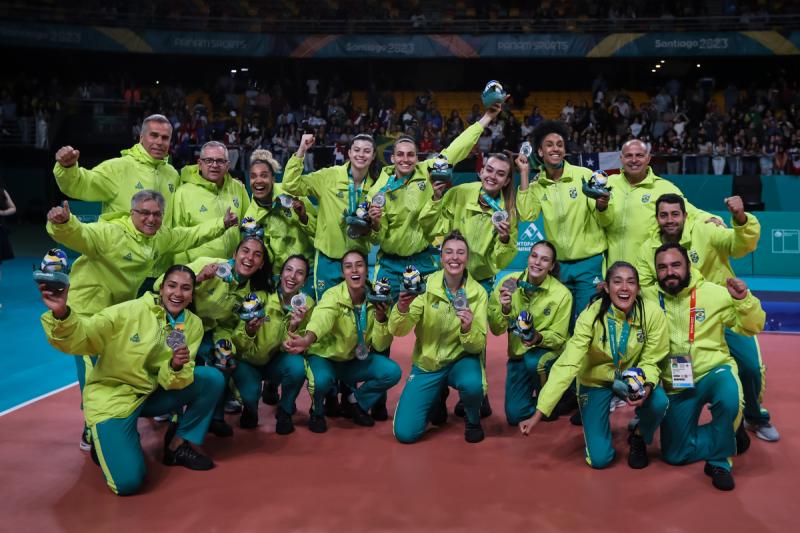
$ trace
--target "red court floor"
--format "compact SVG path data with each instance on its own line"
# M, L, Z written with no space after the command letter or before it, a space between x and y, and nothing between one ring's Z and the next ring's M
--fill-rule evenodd
M370 429L357 427L342 419L329 420L329 432L320 436L307 431L308 394L301 393L296 433L284 437L274 434L273 407L261 405L261 426L255 430L236 429L234 439L207 438L205 448L218 464L210 473L160 465L163 425L142 419L139 426L148 461L148 480L142 495L118 498L107 489L100 471L77 445L82 422L76 386L0 418L0 531L33 533L54 531L123 533L129 531L224 532L275 531L554 531L794 531L800 463L799 399L794 383L800 373L797 349L800 336L764 334L761 339L769 379L766 403L783 438L775 444L754 440L749 452L735 461L736 490L728 493L717 492L703 473L703 463L675 468L660 461L657 445L651 447L651 465L643 471L630 470L626 463L625 425L630 417L628 409L612 417L618 458L610 468L595 472L584 464L582 432L564 419L540 425L528 439L506 424L502 413L505 339L492 337L489 343L490 396L495 413L483 422L488 438L474 446L463 441L463 422L452 417L445 428L431 431L416 445L401 445L393 439L390 421ZM397 340L393 353L407 375L412 337ZM390 392L390 410L396 403L403 381Z

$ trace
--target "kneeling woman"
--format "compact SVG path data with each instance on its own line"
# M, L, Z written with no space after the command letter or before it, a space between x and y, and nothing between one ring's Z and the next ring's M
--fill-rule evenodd
M416 340L412 354L411 373L402 393L394 416L394 435L402 443L414 443L423 436L429 418L440 423L447 416L443 404L448 385L458 389L466 414L465 440L473 443L480 442L484 437L479 411L486 389L485 371L479 357L486 345L487 317L487 295L485 289L465 272L470 252L466 240L457 230L445 236L442 246L441 260L443 269L428 276L426 293L418 296L403 292L390 317L389 329L392 334L402 336L408 334L414 327Z
M558 279L558 264L554 245L547 241L541 241L532 246L528 259L528 268L522 272L513 272L502 279L492 293L489 304L489 323L493 334L500 335L508 330L508 357L505 390L505 411L508 424L514 425L532 416L536 409L538 394L546 380L545 376L566 342L572 310L572 294Z
M195 366L194 359L203 335L202 322L187 307L192 301L195 282L194 272L182 265L174 265L166 273L159 294L147 293L140 298L109 307L90 317L80 317L67 306L68 289L58 292L50 291L43 285L39 286L45 304L51 311L43 315L41 320L50 343L64 353L98 353L98 360L88 379L83 392L84 415L92 436L93 456L102 468L108 486L119 495L133 494L141 488L146 472L144 457L137 430L138 416L153 416L168 412L182 412L177 425L171 424L165 436L163 463L167 465L179 465L196 470L208 470L214 466L212 460L198 452L192 445L202 445L216 402L224 387L222 375L214 369Z
M239 425L244 428L254 428L258 423L258 403L262 380L267 379L282 391L276 412L276 433L284 435L294 432L292 416L296 410L295 402L305 380L305 360L301 355L286 353L280 350L282 344L287 338L287 333L304 332L314 301L301 292L306 282L309 271L308 259L299 255L292 255L284 263L281 270L280 284L276 292L268 294L261 292L257 293L265 304L265 316L241 323L233 338L237 351L237 365L233 372L233 379L242 399L243 410Z
M668 404L667 396L658 384L660 376L659 363L668 354L669 342L666 320L658 305L640 297L638 275L634 267L626 262L616 262L607 270L605 291L578 316L573 336L568 340L564 351L553 366L548 379L539 396L536 413L530 418L520 423L520 430L525 435L545 416L550 415L562 394L577 375L579 406L583 421L586 461L592 468L604 468L615 458L609 419L610 404L621 384L623 371L636 367L645 375L642 396L638 399L625 399L647 423L639 423L627 438L630 445L628 464L633 468L645 468L649 462L645 443L650 443L665 414Z
M355 402L350 404L353 422L363 426L374 426L374 420L367 412L384 392L396 384L402 375L398 364L378 352L383 352L391 345L392 337L388 331L387 303L370 303L367 298L367 258L362 252L355 250L346 253L342 259L342 274L345 281L326 291L314 311L302 336L288 332L290 339L284 343L284 349L290 353L301 353L308 350L307 369L308 386L312 399L312 407L309 429L313 432L322 433L327 430L323 403L326 395L334 386L335 380L339 380L351 388Z

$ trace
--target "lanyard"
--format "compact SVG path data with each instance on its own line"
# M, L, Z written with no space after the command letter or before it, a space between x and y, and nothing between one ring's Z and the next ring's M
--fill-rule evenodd
M172 330L177 330L182 331L185 327L185 311L181 311L177 318L173 318L171 314L167 311L166 315L168 322Z
M362 181L357 190L356 190L354 178L351 171L350 167L348 167L348 191L349 209L349 213L355 213L359 203L359 200L361 196L366 178Z
M494 212L503 210L499 203L486 193L482 187L480 190L480 197Z
M405 178L400 178L395 174L390 177L385 186L380 189L380 193L390 193L395 191L399 189L405 185L410 177L413 176L413 171L410 175Z
M455 295L451 293L450 289L448 288L444 279L443 280L443 285L445 292L446 296L451 303L453 302L455 297L459 295L466 297L466 295L463 287L464 283L463 278L461 285L457 290Z
M365 336L367 325L367 304L357 305L359 306L354 305L353 310L355 318L358 340L358 345L366 345Z
M616 322L608 317L607 322L609 333L609 341L612 353L613 362L615 366L620 367L621 360L627 349L627 345L631 327L629 321L625 320L620 336L619 345L617 345L616 330Z
M541 287L529 282L525 279L522 279L527 277L527 268L519 277L517 280L517 284L519 288L523 289L524 293L533 293L542 290Z
M689 339L690 350L695 338L696 310L696 287L692 289L690 296L689 323ZM658 292L660 306L666 315L665 304L663 294L663 293Z

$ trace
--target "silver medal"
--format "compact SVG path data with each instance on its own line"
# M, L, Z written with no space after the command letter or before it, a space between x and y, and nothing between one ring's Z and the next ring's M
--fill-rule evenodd
M468 301L466 296L459 294L454 297L452 303L455 310L459 311L468 309Z
M181 346L186 345L186 340L184 332L176 329L171 331L167 337L166 342L167 346L174 351Z
M223 263L218 263L217 266L216 273L215 271L216 276L224 280L230 278L232 274L232 268L229 262L225 262Z
M378 192L372 199L372 205L373 205L380 208L384 207L386 203L386 197L384 193L382 192Z
M293 202L293 197L289 195L281 194L278 198L280 203L282 207L288 209L292 208Z
M355 350L355 357L359 360L363 360L367 358L369 354L369 350L366 344L358 344Z
M496 225L500 223L508 220L509 218L508 212L504 210L500 210L494 212L491 217L492 223Z
M294 310L298 309L298 308L306 306L307 302L306 294L302 293L298 293L291 298L290 304Z
M517 280L512 278L510 278L503 282L502 287L503 288L511 292L513 292L517 289L518 283L517 285Z
M533 149L531 143L526 141L527 142L523 142L519 149L520 156L521 155L525 157L530 157L533 152Z

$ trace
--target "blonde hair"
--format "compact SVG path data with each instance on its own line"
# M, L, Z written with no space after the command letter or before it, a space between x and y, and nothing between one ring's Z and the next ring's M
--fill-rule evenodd
M250 165L251 169L254 164L261 163L268 165L274 173L276 173L281 170L281 166L279 162L273 158L272 154L269 150L263 149L258 149L253 151L250 157Z

